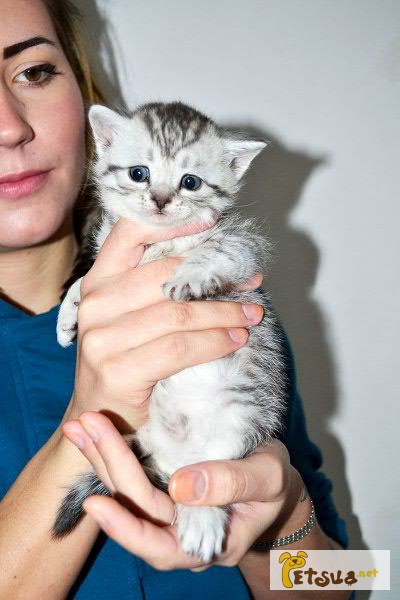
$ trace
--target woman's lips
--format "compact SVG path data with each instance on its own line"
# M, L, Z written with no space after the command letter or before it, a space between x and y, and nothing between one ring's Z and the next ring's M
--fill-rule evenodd
M3 181L0 180L0 198L10 198L17 199L31 194L40 189L46 181L48 177L49 171L44 171L28 175L24 177L23 173L21 178L17 180Z

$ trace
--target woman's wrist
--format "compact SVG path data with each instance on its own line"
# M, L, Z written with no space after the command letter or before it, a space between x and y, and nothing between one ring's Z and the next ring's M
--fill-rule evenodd
M77 475L88 470L90 465L86 458L65 438L59 426L46 443L32 458L19 475L2 500L0 507L0 554L1 558L0 581L0 598L65 598L79 573L98 534L99 528L93 519L85 519L80 528L65 540L55 541L51 539L51 531L57 510L65 494L65 488L71 485ZM41 563L46 565L46 577L38 567Z
M285 501L281 511L274 523L255 541L255 544L262 542L264 543L284 537L289 535L303 527L309 518L312 510L311 500L307 494L307 498L302 500L303 492L305 487L301 476L297 470L292 465L291 470L291 476L289 482Z
M78 475L85 471L93 469L90 463L86 458L78 449L64 434L62 428L63 424L67 421L67 411L63 419L57 428L42 449L42 451L47 456L46 460L58 465L63 465L62 471L64 475L69 479Z

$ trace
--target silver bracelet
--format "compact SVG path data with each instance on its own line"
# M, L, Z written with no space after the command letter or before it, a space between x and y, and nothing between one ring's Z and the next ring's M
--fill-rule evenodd
M255 542L251 547L251 549L260 550L268 550L286 545L296 541L305 537L317 523L313 501L310 496L310 500L312 509L311 514L305 525L296 531L289 535L273 540ZM309 495L305 485L299 500L301 502L305 501Z

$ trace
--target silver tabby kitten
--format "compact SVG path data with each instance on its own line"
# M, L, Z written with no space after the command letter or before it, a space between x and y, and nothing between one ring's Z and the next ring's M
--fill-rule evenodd
M167 256L182 256L186 258L163 288L166 297L178 301L197 299L213 299L262 304L266 311L259 326L250 327L248 340L244 347L223 358L187 369L158 383L153 390L149 407L149 419L128 441L153 484L167 492L169 478L181 466L214 459L238 459L252 453L258 445L268 443L281 429L285 407L286 382L284 357L279 325L267 295L256 291L240 292L235 289L265 267L268 245L253 219L243 217L232 209L241 179L253 159L265 146L267 142L224 130L198 111L179 102L144 104L128 117L96 104L90 109L89 117L96 144L97 158L92 168L103 212L103 220L92 234L96 255L113 226L120 217L168 228L192 222L217 222L209 229L200 233L150 245L146 248L141 264ZM207 562L222 551L227 522L233 507L186 506L177 504L177 530L184 550ZM61 537L73 529L83 515L82 502L90 494L110 494L93 472L82 476L68 492L59 510L53 532L54 537ZM57 327L58 342L63 346L69 345L76 335L77 313L80 297L80 278L70 288L60 308Z

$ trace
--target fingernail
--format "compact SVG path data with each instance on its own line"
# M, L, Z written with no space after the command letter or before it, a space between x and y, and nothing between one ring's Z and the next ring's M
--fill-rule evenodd
M241 343L242 344L246 342L248 337L248 333L246 329L242 329L237 328L233 329L228 329L228 333L232 340L237 343Z
M172 483L172 489L175 500L179 502L184 502L188 501L199 500L204 494L206 486L206 481L202 472L196 471L185 471L174 476Z
M85 430L93 441L97 442L99 438L99 435L96 429L93 425L88 423L87 421L82 419L81 422Z
M68 435L68 439L76 446L80 449L83 449L85 446L85 442L83 437L79 435L74 433L74 434L69 433Z
M242 307L244 313L248 320L252 322L253 323L258 323L261 321L264 312L263 307L256 304L243 304Z

